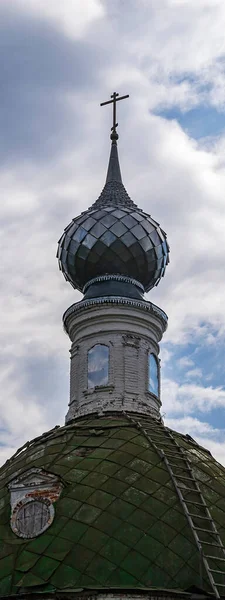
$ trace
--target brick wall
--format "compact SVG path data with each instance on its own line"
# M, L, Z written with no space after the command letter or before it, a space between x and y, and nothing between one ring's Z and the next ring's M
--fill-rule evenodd
M91 305L83 311L82 303L78 303L81 309L71 314L67 325L72 343L71 354L70 397L69 410L66 418L67 422L75 417L95 412L126 410L145 413L159 411L161 403L159 398L148 392L148 353L152 352L157 356L159 352L159 343L165 328L165 321L157 314L137 305L130 306L125 304L117 305L110 302L106 305ZM109 347L109 380L107 385L88 388L88 351L96 344L103 344Z

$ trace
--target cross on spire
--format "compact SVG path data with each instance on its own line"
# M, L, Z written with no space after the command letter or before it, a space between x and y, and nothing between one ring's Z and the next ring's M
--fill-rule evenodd
M114 141L118 139L118 135L116 131L116 127L118 126L118 123L116 123L116 103L117 101L125 99L129 97L129 95L126 95L121 97L120 98L118 93L114 92L111 96L112 99L108 101L101 103L100 106L102 106L113 103L113 125L111 128L111 140Z

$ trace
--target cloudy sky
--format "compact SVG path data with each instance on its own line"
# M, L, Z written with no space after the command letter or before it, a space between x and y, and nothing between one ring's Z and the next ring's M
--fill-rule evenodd
M177 430L187 432L210 450L225 465L225 276L225 4L222 0L61 0L0 0L0 100L1 278L1 335L0 406L1 435L0 458L2 462L27 440L64 421L69 395L69 341L62 329L61 318L66 308L81 297L64 279L59 271L55 257L57 240L70 220L93 203L103 188L108 158L111 109L98 106L115 90L131 97L119 105L120 159L124 183L131 198L154 217L167 232L171 250L171 260L164 281L147 296L169 314L169 325L161 350L163 376L162 397L166 423Z

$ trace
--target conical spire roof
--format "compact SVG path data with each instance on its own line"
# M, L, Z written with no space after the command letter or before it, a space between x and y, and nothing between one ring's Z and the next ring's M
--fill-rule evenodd
M108 168L106 180L106 184L113 181L118 181L116 182L122 183L122 179L121 174L119 162L118 152L117 145L117 141L114 136L111 135L112 142L110 155ZM118 134L117 137L118 139Z
M132 208L136 208L137 206L131 199L128 194L123 184L122 179L118 152L117 141L119 137L117 133L113 134L112 132L111 137L112 142L105 185L99 197L91 207L90 209L107 206L111 203L114 205L119 205Z

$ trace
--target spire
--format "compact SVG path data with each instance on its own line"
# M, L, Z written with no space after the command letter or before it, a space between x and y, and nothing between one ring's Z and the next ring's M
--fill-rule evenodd
M117 146L118 135L116 129L118 125L116 122L116 103L120 100L125 99L129 97L129 95L127 95L120 97L118 93L114 92L111 96L111 100L101 103L100 106L103 106L109 104L113 104L113 125L111 129L111 135L110 137L112 141L111 151L110 156L106 180L106 184L110 182L114 181L118 182L122 184L122 180L121 175L118 155Z
M106 180L106 184L112 181L116 181L120 183L122 183L121 171L120 170L119 159L118 155L117 144L118 134L113 132L110 137L111 137L112 142L110 155L108 168Z

